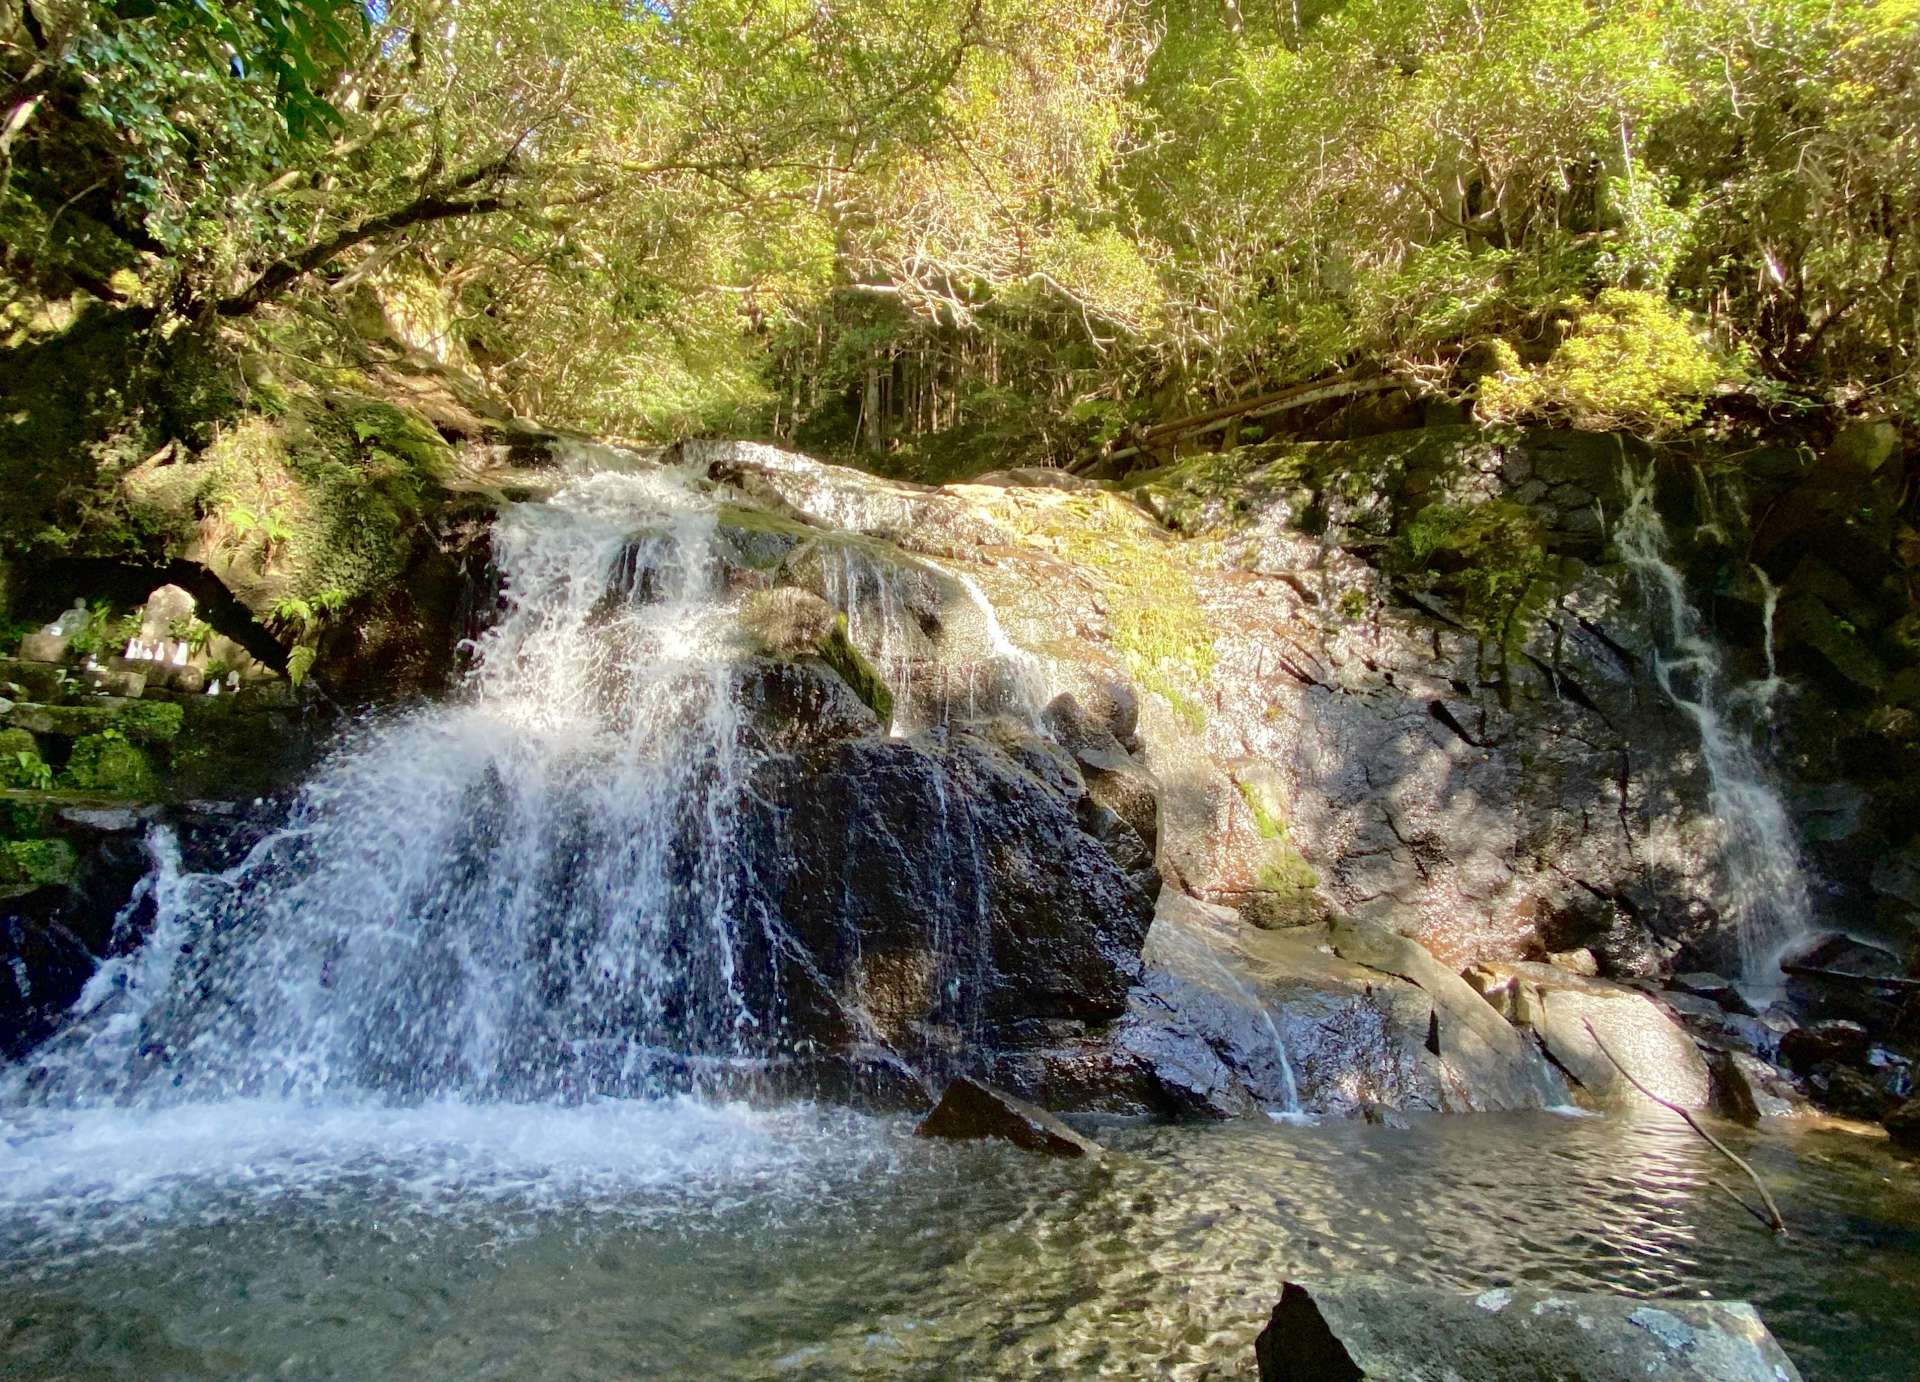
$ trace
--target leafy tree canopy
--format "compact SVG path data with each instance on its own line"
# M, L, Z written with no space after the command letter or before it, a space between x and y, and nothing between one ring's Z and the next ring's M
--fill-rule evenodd
M64 318L33 307L79 294L163 320L247 324L372 293L433 324L433 350L480 374L529 414L637 436L726 427L869 451L930 474L1009 458L1064 460L1163 420L1343 371L1381 371L1499 418L1553 417L1655 432L1694 424L1712 397L1735 390L1769 407L1920 411L1920 4L1909 0L567 0L536 7L485 0L119 0L0 0L0 227L9 279L5 326L13 346L58 331Z

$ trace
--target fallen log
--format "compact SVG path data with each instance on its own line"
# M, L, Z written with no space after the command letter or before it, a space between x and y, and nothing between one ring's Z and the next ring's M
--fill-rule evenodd
M1069 467L1072 473L1083 473L1101 462L1118 461L1153 450L1158 446L1186 436L1200 436L1223 429L1237 420L1252 420L1332 399L1385 391L1405 386L1405 380L1391 375L1360 377L1348 371L1331 377L1283 388L1157 425L1120 439L1130 444L1095 453Z

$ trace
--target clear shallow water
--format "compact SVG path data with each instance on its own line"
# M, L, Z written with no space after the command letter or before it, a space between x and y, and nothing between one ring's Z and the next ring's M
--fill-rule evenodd
M998 1146L918 1143L906 1122L800 1107L771 1112L684 1103L302 1110L259 1102L129 1113L95 1109L12 1120L0 1151L0 1372L9 1377L797 1377L1241 1376L1281 1278L1363 1273L1471 1287L1520 1281L1678 1296L1706 1293L1753 1300L1810 1378L1911 1378L1920 1349L1920 1183L1883 1145L1828 1131L1744 1137L1740 1145L1772 1183L1796 1237L1776 1244L1716 1187L1724 1166L1678 1125L1536 1115L1425 1119L1406 1131L1357 1125L1105 1128L1114 1155L1100 1166L1044 1161Z

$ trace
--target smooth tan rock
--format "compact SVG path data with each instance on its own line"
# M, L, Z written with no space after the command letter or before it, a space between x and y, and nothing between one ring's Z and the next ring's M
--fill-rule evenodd
M1643 992L1543 964L1489 962L1469 968L1466 981L1506 1013L1514 1024L1532 1029L1555 1061L1594 1102L1620 1108L1647 1101L1608 1057L1608 1051L1654 1094L1687 1108L1707 1107L1711 1101L1712 1084L1706 1061L1691 1037Z

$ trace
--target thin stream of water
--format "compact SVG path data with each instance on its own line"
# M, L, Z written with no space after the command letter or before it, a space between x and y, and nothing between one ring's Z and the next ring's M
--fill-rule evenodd
M1721 833L1719 862L1726 899L1737 923L1742 977L1757 988L1778 987L1780 954L1812 930L1811 905L1795 830L1758 750L1737 713L1743 702L1757 705L1764 716L1778 685L1772 662L1770 598L1768 602L1768 679L1758 687L1737 686L1670 556L1666 529L1655 505L1653 471L1636 472L1630 466L1622 478L1628 502L1614 530L1615 546L1641 580L1659 641L1653 668L1662 691L1695 725L1710 783L1712 814Z

